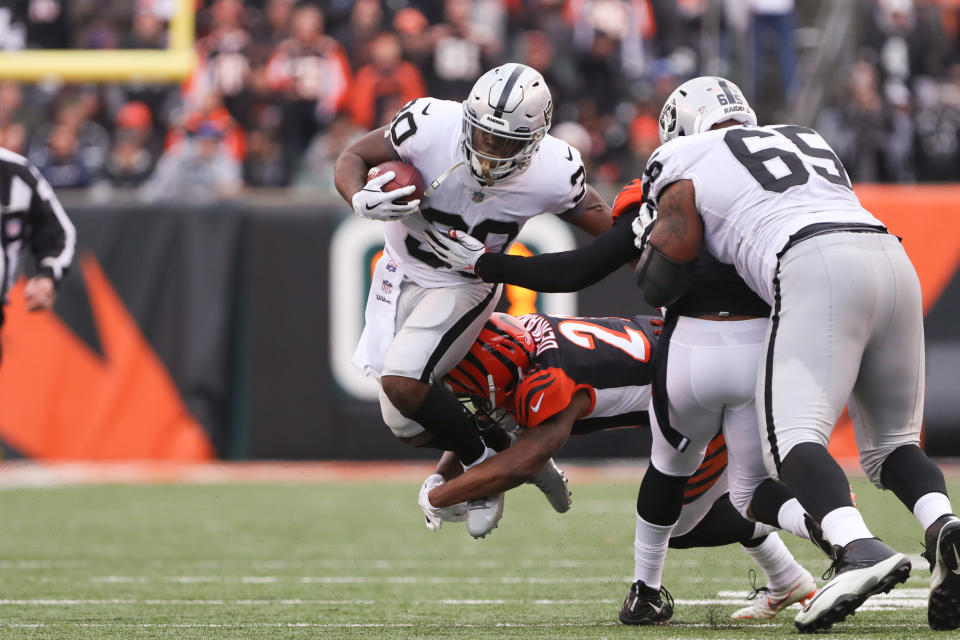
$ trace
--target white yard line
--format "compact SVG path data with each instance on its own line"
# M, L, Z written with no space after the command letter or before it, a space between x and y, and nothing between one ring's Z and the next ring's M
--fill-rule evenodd
M67 599L42 598L38 599L0 599L0 606L95 606L99 605L162 606L354 606L376 604L376 600L352 599L335 600L331 599L160 599ZM521 605L577 605L616 604L616 599L536 599L532 600L514 599L452 599L416 600L419 605L485 606L510 604ZM858 610L865 611L884 611L909 608L920 609L927 606L925 589L904 589L902 594L893 593L875 596ZM676 599L675 604L685 606L742 606L748 603L745 592L719 592L717 598L699 599ZM799 608L798 604L791 608Z
M554 628L558 627L577 628L616 627L621 625L617 622L567 622L515 623L507 622L479 624L459 623L315 623L308 622L246 623L74 623L70 622L54 623L0 623L0 628L42 628L46 627L91 628L201 628L221 629L276 628L456 628L480 629L489 628ZM673 622L667 628L706 628L724 630L744 630L756 628L779 628L787 625L771 623L695 623ZM926 624L896 623L883 624L886 629L930 629ZM841 627L852 627L851 623L840 623ZM829 636L817 636L823 640Z

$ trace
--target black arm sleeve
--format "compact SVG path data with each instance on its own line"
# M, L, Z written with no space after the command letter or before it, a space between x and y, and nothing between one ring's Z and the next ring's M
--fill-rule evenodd
M475 267L475 273L485 282L501 282L520 286L542 292L562 292L577 291L601 280L619 267L639 257L640 253L635 246L631 223L636 216L629 211L616 219L610 228L587 245L574 250L528 257L516 256L499 253L488 253L481 256Z

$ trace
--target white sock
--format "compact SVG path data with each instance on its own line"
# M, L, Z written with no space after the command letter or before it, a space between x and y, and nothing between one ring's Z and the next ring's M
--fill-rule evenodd
M859 511L854 507L840 507L826 514L821 523L824 535L830 544L843 547L853 540L874 537L868 528Z
M790 587L802 576L804 569L794 558L789 550L776 533L770 533L762 543L754 547L743 546L744 551L758 564L766 577L768 586L775 591L781 591Z
M479 458L472 463L467 465L463 465L464 470L468 470L478 465L487 459L491 457L496 454L496 451L489 447L485 447L484 451Z
M953 513L949 498L944 493L932 492L921 497L915 504L913 509L913 513L924 531L935 521L942 516Z
M668 525L657 525L648 523L637 514L637 519L634 549L635 563L634 582L641 580L649 587L657 590L661 587L662 573L671 534L676 524Z
M805 511L797 499L793 498L784 503L778 512L777 518L781 528L803 539L809 539L809 535L804 520Z

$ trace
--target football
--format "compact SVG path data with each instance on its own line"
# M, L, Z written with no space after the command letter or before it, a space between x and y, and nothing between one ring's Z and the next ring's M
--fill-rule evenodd
M397 203L403 203L422 198L425 188L424 180L420 172L411 164L401 161L388 161L370 169L368 173L368 180L390 170L395 173L395 178L381 188L385 192L411 185L415 185L415 191L410 195L393 201Z

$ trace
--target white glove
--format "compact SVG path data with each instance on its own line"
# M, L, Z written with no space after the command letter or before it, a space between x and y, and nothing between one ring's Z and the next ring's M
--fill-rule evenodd
M444 522L461 522L467 520L468 508L465 501L448 507L434 507L429 500L429 491L445 483L444 478L438 474L433 474L426 479L420 490L418 502L425 516L425 526L432 532L439 530Z
M441 260L447 264L452 270L473 272L477 261L487 250L483 243L463 231L452 229L446 232L427 229L425 233L427 243L432 252Z
M639 209L638 215L632 223L632 229L636 237L634 243L638 250L643 251L651 233L656 219L656 210L651 207L648 202L644 202Z
M352 199L352 205L357 215L370 219L386 221L403 219L417 211L420 203L419 199L403 204L394 202L395 199L404 197L413 193L417 187L410 185L387 192L382 191L382 187L394 179L395 175L394 171L388 171L369 180L362 190L357 192Z

